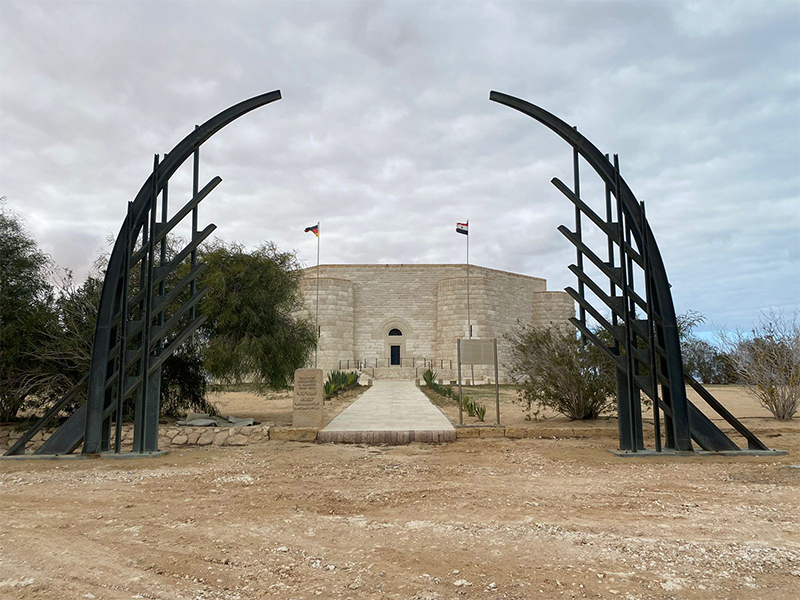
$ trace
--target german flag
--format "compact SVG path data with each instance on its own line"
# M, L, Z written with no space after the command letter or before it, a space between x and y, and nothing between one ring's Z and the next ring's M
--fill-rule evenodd
M316 225L310 226L305 228L304 232L310 232L314 233L314 235L318 237L319 235L319 221Z

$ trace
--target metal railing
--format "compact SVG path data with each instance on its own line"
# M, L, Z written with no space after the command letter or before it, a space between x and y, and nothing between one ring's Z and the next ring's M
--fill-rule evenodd
M452 369L452 360L448 359L437 359L413 357L400 357L397 363L393 363L391 358L378 358L360 359L358 368L364 368L368 366L373 368L386 367L410 367L415 368L419 367L426 368ZM345 364L349 361L340 361L340 369L342 364Z
M434 369L452 369L452 359L439 359L412 357L401 357L398 363L392 363L391 358L386 358L342 359L338 361L338 370L363 370L368 368L372 369L386 367L409 367L417 369L421 368L425 369L429 368Z
M339 361L339 365L338 370L344 370L363 369L362 361L358 359L344 359Z

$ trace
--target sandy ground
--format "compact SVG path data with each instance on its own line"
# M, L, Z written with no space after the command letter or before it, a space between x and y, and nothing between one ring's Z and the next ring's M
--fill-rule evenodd
M292 395L290 391L269 393L265 395L258 395L245 391L239 392L226 392L210 394L208 398L221 415L227 415L239 417L253 417L256 422L280 426L292 426ZM325 424L329 423L332 419L364 393L368 389L365 385L354 389L339 393L323 401L323 419Z
M451 599L471 598L784 599L800 597L800 434L784 423L784 429L754 429L791 454L766 458L616 458L606 451L615 445L614 438L462 440L453 444L380 447L273 442L242 448L205 447L140 460L0 461L0 598L37 599L105 598L214 599L284 598Z

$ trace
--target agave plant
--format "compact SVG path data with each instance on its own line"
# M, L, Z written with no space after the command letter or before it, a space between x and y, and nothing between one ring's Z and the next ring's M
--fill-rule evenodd
M435 389L439 385L436 385L436 378L438 373L431 370L432 369L427 369L423 374L423 378L427 386L431 387Z
M349 372L335 370L328 373L328 379L324 385L325 397L329 398L340 391L344 391L358 386L359 373L357 371Z

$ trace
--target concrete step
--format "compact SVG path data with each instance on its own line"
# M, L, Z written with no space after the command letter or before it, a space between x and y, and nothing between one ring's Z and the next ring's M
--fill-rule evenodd
M456 441L456 430L418 430L396 431L328 431L322 430L317 435L317 441L323 443L383 444L396 445L405 444L413 442L432 443L439 443Z

